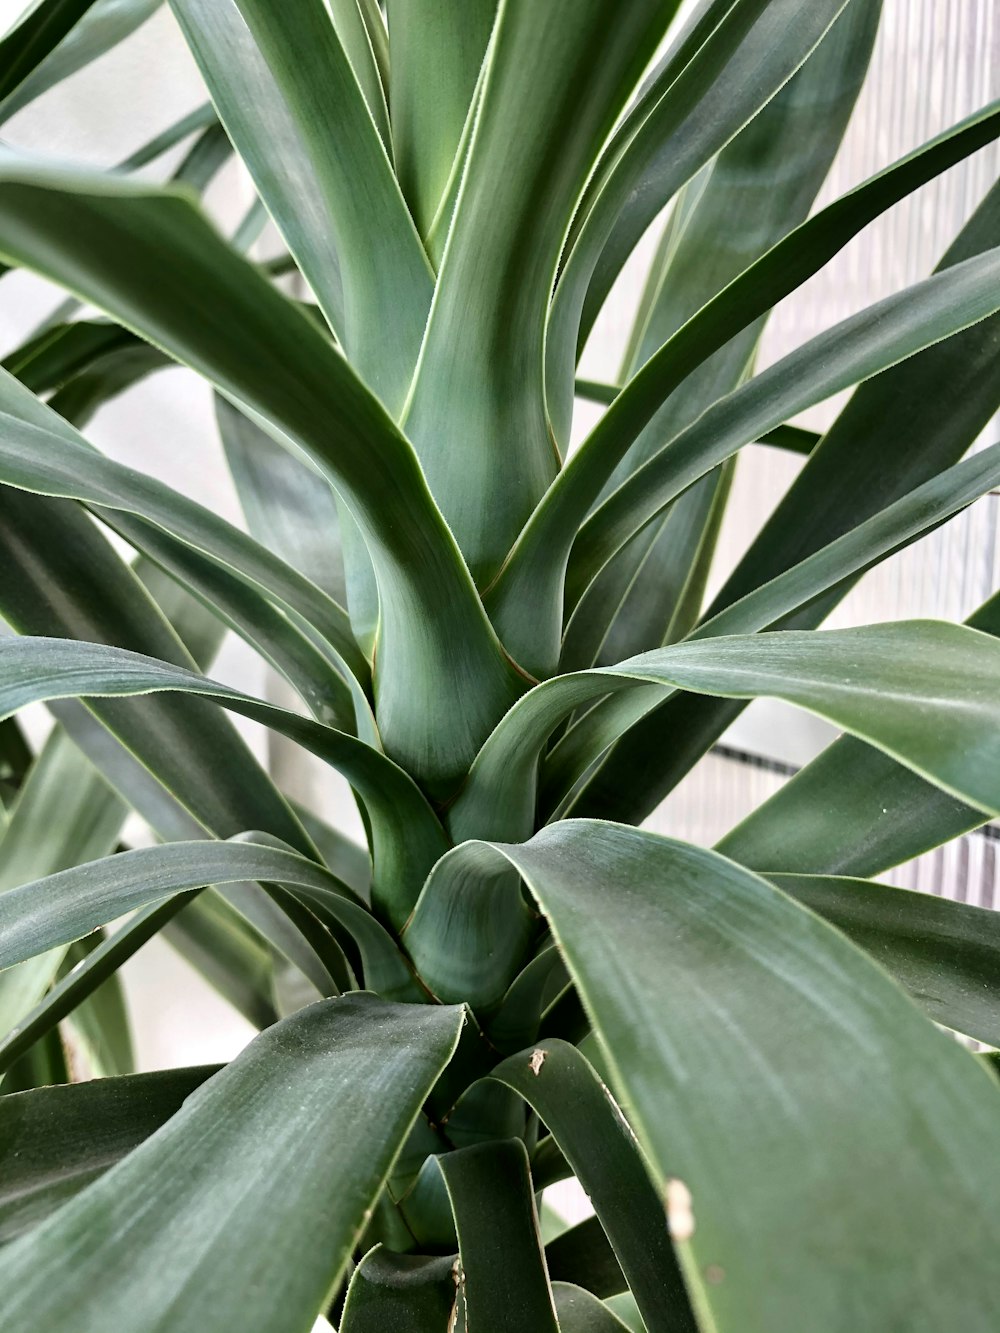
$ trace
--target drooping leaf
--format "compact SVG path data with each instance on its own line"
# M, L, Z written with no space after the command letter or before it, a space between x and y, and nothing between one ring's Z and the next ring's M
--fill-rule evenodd
M455 1048L461 1010L385 1003L367 995L351 995L314 1005L262 1033L232 1064L208 1081L163 1128L44 1223L0 1252L0 1310L9 1333L73 1324L82 1332L116 1326L143 1333L162 1328L165 1308L176 1327L208 1327L219 1333L303 1333L335 1288L370 1207L427 1092Z
M76 506L0 487L0 548L8 575L0 583L0 612L17 632L100 639L142 647L187 667L189 660L181 643L153 605L139 580ZM199 701L143 700L136 703L99 703L93 710L202 826L223 837L260 827L309 852L309 842L285 802L226 718ZM13 644L4 643L2 651L17 651Z
M549 918L667 1205L670 1226L699 1321L724 1333L760 1328L772 1333L838 1333L849 1328L904 1327L916 1333L936 1333L947 1325L987 1333L992 1321L992 1280L1000 1221L994 1178L1000 1137L997 1084L969 1053L935 1029L865 955L774 887L716 854L631 828L592 821L566 821L545 830L523 846L499 845L493 854L515 866Z
M853 737L841 737L721 840L718 850L752 869L816 874L873 876L983 824L983 813L959 801ZM984 633L1000 635L1000 597L997 593L965 622Z
M384 756L353 737L261 701L195 673L141 655L103 645L65 640L23 637L0 641L0 715L15 711L30 702L69 697L124 697L166 690L200 695L279 731L340 770L355 787L370 809L374 842L375 896L391 917L404 919L427 872L446 847L443 831L413 781Z
M211 883L272 882L290 890L294 898L337 921L355 939L364 964L366 985L390 998L413 998L418 992L410 972L385 929L332 873L292 852L254 842L209 840L143 848L68 869L0 895L0 916L4 931L0 952L0 967L8 967L59 945L79 939L105 923L173 895Z
M644 654L615 666L555 678L531 691L504 719L478 757L466 787L448 816L455 837L526 836L533 811L533 775L545 741L560 721L574 709L638 680L726 698L774 697L805 708L889 754L941 788L990 813L1000 806L1000 737L991 702L1000 665L1000 642L968 628L937 621L904 621L836 631L736 635L694 640ZM456 891L444 876L441 864L434 871L448 897ZM436 947L447 956L443 938ZM640 697L640 706L648 710L648 699Z

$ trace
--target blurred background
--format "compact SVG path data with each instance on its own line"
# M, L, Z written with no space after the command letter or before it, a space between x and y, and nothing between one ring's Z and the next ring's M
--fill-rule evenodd
M1000 0L887 0L865 89L817 208L1000 94ZM123 44L16 115L3 132L13 146L110 167L206 98L201 80L167 8L162 8ZM779 306L767 329L758 363L762 367L847 315L927 275L999 172L1000 150L995 144L956 167L869 227L826 268ZM209 390L187 372L167 369L103 408L86 432L110 456L152 473L239 524L239 509L217 437ZM660 831L710 845L828 742L833 733L823 723L763 701L750 707L714 752L675 790L648 822ZM962 619L1000 585L997 536L1000 496L988 495L943 529L866 575L829 622L843 625L920 615ZM124 969L141 1069L229 1060L254 1033L165 943L154 939ZM709 598L749 543L798 469L795 455L754 445L742 452L709 586ZM987 906L1000 906L996 887L999 831L987 827L886 876L895 883ZM360 819L342 784L287 745L246 723L245 734L288 789L360 840ZM582 374L613 382L661 223L654 227L627 267L587 347ZM4 355L59 303L62 294L39 280L14 272L0 284L0 356ZM278 695L260 660L230 636L212 674L252 691ZM232 161L212 181L206 201L219 221L234 227L253 196ZM841 405L833 400L805 415L798 424L823 430ZM0 31L24 11L24 0L0 0ZM578 438L593 424L599 409L580 402L575 431ZM154 168L159 179L181 160L189 145L182 145ZM37 739L49 724L41 708L27 719ZM981 442L998 439L993 427Z

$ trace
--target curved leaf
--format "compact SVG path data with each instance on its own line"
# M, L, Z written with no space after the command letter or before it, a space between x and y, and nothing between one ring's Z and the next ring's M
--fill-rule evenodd
M0 1040L0 1074L4 1073L38 1042L43 1039L81 1003L91 995L146 943L177 915L196 895L186 894L137 913L128 924L106 937L70 972L61 977L32 1011L24 1017L17 1028Z
M992 1278L1000 1229L998 1090L994 1079L950 1038L938 1032L876 966L835 931L769 884L716 854L624 826L570 820L550 827L522 846L498 845L493 855L516 867L548 916L664 1198L698 1320L721 1333L765 1329L770 1333L841 1333L845 1329L904 1327L915 1333L934 1333L951 1326L987 1333L993 1321Z
M603 563L673 497L744 443L786 421L787 417L746 419L750 434L728 449L711 450L700 421L658 453L607 501L608 508L577 534L593 504L634 441L668 409L670 394L708 357L816 271L868 222L921 184L1000 133L1000 109L992 105L870 179L789 234L682 326L648 362L613 404L542 501L522 535L488 602L505 641L517 657L525 631L522 605L531 606L535 640L539 607L553 634L561 623L559 598L567 553L573 547L576 566L570 608ZM847 386L990 314L988 301L971 320L941 323L939 335L910 344L902 354L874 361L871 372L863 371L864 330L875 313L906 319L904 312L946 291L947 279L937 288L920 284L844 322L804 346L718 405L710 423L717 432L729 427L728 407L751 403L788 370L805 371L812 357L834 348L840 335L851 336L859 362L859 373ZM673 467L701 438L704 466L695 466L660 492L658 466ZM628 511L628 520L613 537L604 530ZM603 542L600 554L591 551L597 529ZM813 401L803 385L803 401ZM831 366L830 383L839 382Z
M430 1257L396 1254L378 1245L359 1264L351 1280L340 1325L340 1333L449 1333L458 1295L455 1270L457 1261L453 1256Z
M294 898L332 917L355 939L362 957L367 987L393 999L412 999L420 995L410 972L386 930L334 875L293 852L254 842L209 840L141 848L68 869L0 894L0 922L3 928L0 969L87 935L101 925L170 896L211 883L272 882L289 887Z
M627 1333L627 1328L610 1309L585 1289L567 1283L553 1282L552 1289L561 1333Z
M1000 704L993 708L1000 671L1000 642L966 627L936 621L906 621L845 630L738 635L692 641L647 653L613 667L559 677L534 689L506 716L478 757L467 785L448 817L456 837L524 836L533 812L534 774L543 745L557 724L577 707L639 681L728 698L775 697L813 712L853 735L861 737L934 783L991 814L1000 809Z
M126 815L126 804L111 790L61 729L56 728L29 772L14 804L7 827L0 833L0 896L17 886L83 861L107 856L113 850ZM13 1029L41 998L58 972L65 951L57 949L0 975L0 1036Z
M461 1286L469 1329L488 1328L494 1333L558 1333L554 1305L543 1258L526 1151L520 1140L506 1139L449 1152L437 1158L453 1208L460 1246Z
M676 203L647 280L621 374L625 381L691 316L808 215L835 157L866 74L882 10L882 0L856 0L849 4L809 58L778 93L705 170L708 179L695 178ZM588 618L608 633L599 658L604 665L684 637L700 612L720 519L728 498L732 469L714 473L673 505L650 530L612 562L617 587L626 586L625 594L588 607ZM609 490L723 395L737 387L751 365L766 317L748 326L689 376L670 397L669 416L637 440L609 484ZM571 665L585 667L597 660L596 651Z
M46 495L82 501L107 521L106 509L130 514L150 522L306 620L328 640L358 681L365 683L369 670L355 643L345 611L311 581L228 522L159 481L109 459L87 443L76 430L11 377L0 375L0 482ZM143 526L131 524L125 534L136 535L136 545L143 545Z
M302 449L328 476L351 508L368 545L379 584L381 622L376 693L380 727L388 750L432 789L450 794L491 726L520 691L524 683L502 653L454 541L430 495L414 453L373 394L307 317L223 242L185 194L154 189L129 181L31 163L8 155L0 159L0 252L61 282L196 369L265 424L285 446Z
M162 1329L165 1309L176 1327L212 1327L214 1333L301 1333L325 1306L422 1101L455 1048L462 1011L421 1005L392 1005L365 995L352 995L316 1004L264 1032L230 1065L207 1082L164 1127L42 1225L0 1252L0 1310L9 1333L73 1325L83 1333L115 1326L139 1333Z
M265 703L199 675L141 655L102 645L62 640L26 637L0 641L0 714L13 713L30 702L69 697L117 697L168 690L203 695L229 709L276 729L337 768L355 787L370 810L374 840L375 880L373 895L393 919L406 916L425 874L447 847L442 829L410 778L385 757L353 737Z
M689 638L702 638L780 628L822 594L839 588L872 565L928 533L995 486L1000 449L996 446L948 469L829 544L703 623ZM559 808L594 762L623 731L663 702L654 690L608 699L588 712L562 736L546 757L542 785L542 802L547 810ZM792 836L786 826L784 838Z
M490 1076L516 1090L533 1108L553 1136L590 1199L614 1249L649 1333L698 1333L667 1227L662 1201L651 1182L634 1136L613 1098L583 1055L567 1043L547 1040L499 1064Z
M960 802L855 738L842 736L724 838L716 849L756 871L780 870L808 874L873 876L983 824L983 813ZM1000 594L995 595L965 622L971 627L992 635L1000 635Z
M794 503L779 505L780 521L768 522L766 544L756 541L710 610L710 614L784 570L959 459L969 449L1000 404L997 381L991 373L1000 337L1000 319L993 317L919 354L859 388L791 488ZM741 712L739 705L684 698L667 702L621 739L574 799L574 812L641 822ZM938 265L941 271L1000 244L1000 185L993 187ZM797 628L817 626L850 584L842 584L798 614Z
M182 644L153 603L140 580L97 531L91 519L76 506L0 487L0 550L7 576L0 580L0 613L17 632L57 635L62 649L70 646L62 639L90 638L133 645L188 667L190 660ZM285 802L227 718L197 700L150 700L133 703L94 703L94 713L175 798L189 836L191 821L223 838L250 828L262 828L309 853L312 846Z
M564 443L568 436L573 376L577 355L614 280L635 244L674 194L725 146L792 76L845 7L845 0L816 0L805 8L795 0L739 0L722 11L694 49L682 44L687 64L667 59L618 128L604 152L577 213L551 315L547 345L549 401L557 439Z

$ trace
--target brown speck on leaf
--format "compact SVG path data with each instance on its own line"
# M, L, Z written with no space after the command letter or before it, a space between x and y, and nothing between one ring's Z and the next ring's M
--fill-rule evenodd
M547 1053L543 1050L539 1049L535 1049L532 1054L529 1061L529 1065L532 1072L536 1077L539 1075L546 1058Z
M446 1333L455 1333L458 1323L461 1307L463 1302L465 1275L461 1264L460 1257L456 1257L452 1267L452 1276L456 1289L455 1300L450 1314Z
M723 1268L716 1264L710 1264L705 1269L705 1278L708 1284L715 1286L719 1285L725 1280L725 1272Z
M672 1239L679 1241L687 1241L693 1236L695 1229L692 1195L686 1184L681 1179L671 1178L666 1183L665 1198L668 1226Z

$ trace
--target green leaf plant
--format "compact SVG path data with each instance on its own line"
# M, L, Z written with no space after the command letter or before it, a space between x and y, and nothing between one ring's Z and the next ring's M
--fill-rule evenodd
M881 0L260 0L169 0L207 89L203 104L106 172L0 148L0 261L62 287L64 303L4 358L0 384L0 1321L3 1333L595 1333L996 1333L1000 1293L1000 1087L973 1041L1000 1048L1000 927L991 911L900 889L872 877L1000 817L1000 601L996 595L962 624L921 619L830 630L821 623L858 577L1000 488L1000 445L973 449L1000 403L1000 186L983 198L932 274L833 325L763 370L753 360L768 314L878 217L1000 136L1000 103L985 106L820 208L815 204L868 72ZM763 697L828 720L842 736L711 849L639 828L747 703ZM204 382L244 516L242 524L103 452L86 432L101 405L170 365ZM161 934L258 1032L229 1065L138 1072L120 968ZM0 42L0 115L12 115L125 36L157 7L143 0L39 0ZM710 603L705 593L737 457L759 441L797 456L796 480ZM660 233L614 384L579 378L580 353L623 266L652 223ZM366 845L341 831L337 809L299 805L281 767L257 761L237 717L339 774L359 805ZM257 197L234 233L223 236L199 196L235 152ZM265 699L212 675L224 634L236 634L283 684ZM547 1191L575 1178L593 1209L560 1232ZM795 418L845 389L854 391L822 437ZM568 449L577 398L598 405L590 434ZM284 248L268 263L251 248L267 217ZM187 146L180 168L159 183L161 156Z

